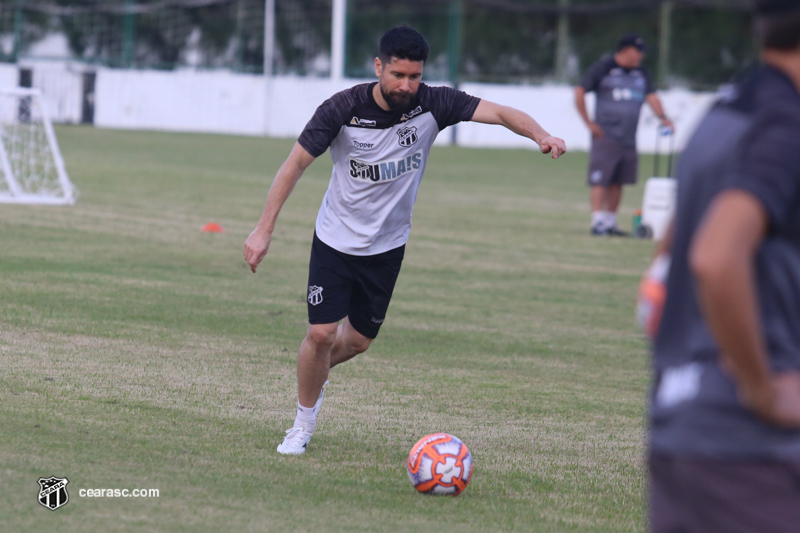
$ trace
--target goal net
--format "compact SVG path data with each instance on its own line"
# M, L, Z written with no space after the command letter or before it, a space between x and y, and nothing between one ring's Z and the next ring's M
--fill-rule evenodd
M46 111L41 93L38 89L16 88L0 88L0 203L52 204L71 205L75 203L77 192L67 174L52 125Z

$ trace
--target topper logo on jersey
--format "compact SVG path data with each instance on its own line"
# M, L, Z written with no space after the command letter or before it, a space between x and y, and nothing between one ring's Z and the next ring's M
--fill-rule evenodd
M350 125L354 125L368 127L375 127L377 123L375 120L364 119L353 116L350 122Z
M351 158L349 160L349 173L352 179L369 180L375 182L387 182L392 181L417 170L421 167L422 159L422 152L417 152L409 156L393 160L371 163L361 161Z
M417 128L412 126L413 127L405 127L399 130L397 133L399 137L399 144L404 147L409 147L418 141Z
M417 115L422 113L422 109L421 106L417 106L415 109L407 113L403 114L401 118L401 122L407 121Z
M364 149L364 150L371 149L376 145L373 143L368 143L360 142L356 140L353 140L352 143L355 148Z

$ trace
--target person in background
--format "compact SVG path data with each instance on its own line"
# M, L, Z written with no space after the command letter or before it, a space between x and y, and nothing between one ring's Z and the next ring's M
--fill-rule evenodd
M587 69L575 91L575 101L578 112L590 130L592 139L588 175L592 217L590 234L597 236L627 236L618 226L617 213L622 196L623 186L637 183L638 159L636 148L636 135L641 107L646 100L664 127L674 131L674 125L666 115L647 72L641 65L646 49L644 41L640 36L631 34L620 37L615 55L600 59ZM586 108L585 97L587 92L596 92L595 120L590 120Z
M711 109L687 144L677 173L678 187L677 206L673 224L643 282L639 308L653 339L653 385L650 403L649 445L650 530L654 533L795 533L800 530L800 2L796 0L758 0L756 21L763 64ZM657 300L665 295L661 312ZM653 290L661 281L665 290Z

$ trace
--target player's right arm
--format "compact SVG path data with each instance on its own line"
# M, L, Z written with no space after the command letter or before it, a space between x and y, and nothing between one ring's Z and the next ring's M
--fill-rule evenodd
M574 88L575 104L579 114L591 132L593 137L600 138L604 136L604 132L600 126L589 118L585 102L586 89L580 85Z
M260 218L256 226L244 243L244 258L250 266L252 272L256 273L256 268L266 255L270 246L271 238L279 212L305 170L316 159L299 143L295 143L291 152L278 171L268 194L266 203Z

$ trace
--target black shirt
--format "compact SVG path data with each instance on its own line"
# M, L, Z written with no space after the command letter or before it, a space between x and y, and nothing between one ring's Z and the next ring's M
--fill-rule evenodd
M646 96L655 91L646 69L641 67L627 69L618 65L612 56L595 62L582 77L580 85L588 92L596 91L596 103L595 120L601 127L607 136L626 146L634 147L636 143L636 134L640 112Z
M654 351L655 378L651 411L651 445L654 450L689 456L732 457L800 457L800 430L783 429L763 423L739 403L733 381L719 367L717 346L700 313L693 279L688 264L688 251L694 235L712 199L723 190L742 189L758 200L768 214L768 232L755 257L755 276L762 328L773 371L800 370L800 95L790 80L776 68L762 67L737 87L730 97L718 103L703 120L684 151L677 173L678 193L670 272L667 281L667 297Z

